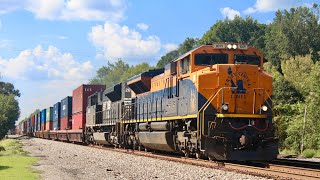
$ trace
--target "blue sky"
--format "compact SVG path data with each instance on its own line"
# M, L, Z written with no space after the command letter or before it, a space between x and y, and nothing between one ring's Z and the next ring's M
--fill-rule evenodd
M320 4L319 0L202 0L198 1L182 0L171 1L167 0L155 1L137 0L133 1L123 0L30 0L23 1L19 0L0 0L0 68L1 80L12 82L21 91L22 95L19 99L21 110L21 118L25 117L37 108L41 109L51 106L55 103L71 93L79 85L88 81L99 67L106 64L107 60L112 61L121 58L132 65L142 62L148 62L154 66L158 59L167 52L176 48L187 37L199 38L217 21L227 17L233 19L236 14L243 17L250 16L262 23L269 23L273 21L275 10L280 9L286 9L300 5L309 6L313 3Z

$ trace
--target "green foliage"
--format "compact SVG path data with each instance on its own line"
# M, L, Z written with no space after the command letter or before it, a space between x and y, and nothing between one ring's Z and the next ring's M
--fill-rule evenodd
M196 39L188 37L182 44L180 44L178 49L169 52L165 55L161 57L157 64L157 68L164 68L165 65L172 61L176 59L181 55L197 47L198 43L198 39Z
M260 50L264 50L265 46L265 39L264 35L265 33L266 25L258 23L258 21L248 17L244 19L238 16L233 19L235 20L226 19L222 22L221 20L217 22L211 27L209 31L207 31L199 41L199 44L210 44L214 42L241 42L250 44L260 49Z
M13 129L15 126L15 122L19 117L20 113L18 101L15 99L15 95L12 94L8 95L0 94L0 135L0 139L2 139L7 133L9 129Z
M97 73L96 77L90 80L90 84L104 84L108 87L110 87L115 84L122 82L135 75L141 73L145 71L154 68L147 63L144 63L138 64L134 66L128 66L130 65L126 63L122 60L120 59L114 63L108 62L107 66L104 66L100 68L97 72Z
M315 156L317 152L316 150L312 149L307 149L302 152L303 157L307 158L311 158Z
M161 57L162 58L158 61L157 66L159 68L165 68L163 67L171 61L174 60L179 57L179 53L180 54L178 50L174 50L172 51Z
M298 153L293 150L289 149L285 149L281 151L280 150L280 154L289 155L297 155Z
M18 97L20 97L21 94L20 94L19 90L15 89L13 84L0 81L0 94L3 94L8 95L12 94Z
M313 11L318 9L317 4L313 8L303 7L293 8L289 10L277 11L274 20L268 27L266 33L266 41L267 56L274 66L275 66L280 70L281 61L285 58L288 57L304 56L308 54L312 54L313 61L319 60L318 53L317 53L320 49L320 30L318 22L318 15Z

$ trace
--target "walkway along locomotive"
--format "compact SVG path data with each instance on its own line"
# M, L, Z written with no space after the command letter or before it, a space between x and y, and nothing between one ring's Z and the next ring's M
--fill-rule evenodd
M245 44L231 43L215 43L211 45L203 45L188 52L166 65L164 69L150 70L135 76L122 83L110 87L103 91L95 93L89 97L86 117L87 121L84 131L84 140L88 143L106 144L137 149L143 148L164 151L183 153L187 156L195 155L199 158L203 156L219 160L268 160L276 158L278 151L278 144L272 119L272 77L263 70L263 64L265 60L261 52L256 49Z

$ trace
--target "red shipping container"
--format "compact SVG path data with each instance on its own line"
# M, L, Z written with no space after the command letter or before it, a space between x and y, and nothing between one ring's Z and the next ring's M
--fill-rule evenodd
M34 127L35 125L35 116L32 116L31 119L31 127Z
M72 130L84 129L83 128L85 127L86 119L86 113L84 112L78 112L80 113L73 114L72 117Z
M52 130L53 124L53 123L54 122L50 121L45 123L46 125L46 130Z
M61 122L60 127L61 130L71 129L71 125L72 121L71 117L61 117L60 122L61 120L60 124Z
M41 130L46 130L46 124L45 123L41 123Z
M80 86L74 90L73 90L72 109L72 114L78 113L81 112L85 112L87 107L87 101L89 96L97 92L100 92L105 90L106 86L104 85L82 85Z

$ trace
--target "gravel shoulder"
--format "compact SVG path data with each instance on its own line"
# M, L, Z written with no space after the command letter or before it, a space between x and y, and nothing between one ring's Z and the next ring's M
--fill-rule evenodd
M21 140L24 145L24 150L30 152L31 156L39 157L42 159L33 167L42 172L41 179L52 180L71 180L75 179L79 180L86 179L191 179L224 179L228 180L233 179L264 179L264 178L216 169L206 168L162 160L146 157L138 156L117 152L99 149L73 144L34 138L25 138Z

